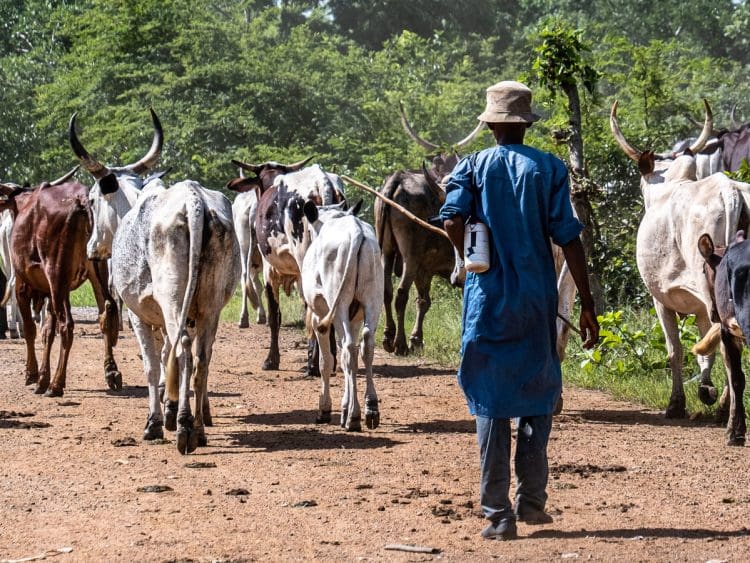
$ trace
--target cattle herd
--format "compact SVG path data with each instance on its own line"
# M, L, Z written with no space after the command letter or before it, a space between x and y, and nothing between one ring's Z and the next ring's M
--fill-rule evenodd
M94 181L90 188L71 179L77 168L58 179L32 187L0 182L0 260L9 285L1 303L11 305L10 328L26 340L25 382L50 398L64 395L66 368L74 332L69 293L87 280L93 286L105 348L104 375L109 389L122 389L122 378L113 355L122 321L121 302L127 304L129 320L138 341L148 383L149 405L143 440L163 439L165 429L176 432L177 450L187 454L206 444L205 427L212 425L208 393L208 374L220 313L240 282L242 297L240 328L249 326L248 300L257 311L256 321L270 326L270 345L263 369L279 368L280 289L289 295L295 285L305 304L309 340L308 373L321 378L317 423L330 423L332 407L328 378L336 370L336 351L344 376L341 425L348 430L361 430L362 416L356 382L359 356L365 370L364 417L367 428L377 428L380 418L372 368L376 330L383 305L387 314L382 347L401 356L422 345L424 318L429 308L432 276L439 274L458 286L463 278L461 264L446 238L411 221L410 215L428 221L436 216L445 198L442 182L460 156L439 151L438 146L418 136L401 110L402 124L412 139L436 155L429 169L399 171L387 178L375 203L375 228L357 217L359 204L349 208L341 178L306 160L291 164L233 162L241 172L224 187L237 193L233 204L221 193L189 179L166 185L163 172L153 172L163 147L163 131L157 115L151 109L154 137L148 153L137 162L116 168L104 165L88 153L77 135L75 113L68 124L71 150ZM728 443L744 444L743 376L738 359L750 325L749 251L744 251L744 234L750 224L750 186L713 172L736 169L750 151L750 125L727 131L715 131L709 103L701 135L662 154L635 149L621 132L614 102L610 122L614 137L625 153L639 164L645 211L637 236L637 263L666 336L673 386L667 417L686 416L677 314L695 314L700 332L706 336L698 357L701 370L700 398L709 405L719 398L710 376L715 344L721 340L730 380L718 408L728 419ZM564 355L575 287L559 252L551 247L557 265L559 294L558 353ZM404 319L411 284L417 286L416 321L407 344ZM39 321L43 336L42 359L38 365L34 344ZM60 354L52 376L51 348L59 332ZM480 133L482 124L453 147L459 151ZM392 316L393 275L400 277ZM192 384L195 400L192 409L189 398Z

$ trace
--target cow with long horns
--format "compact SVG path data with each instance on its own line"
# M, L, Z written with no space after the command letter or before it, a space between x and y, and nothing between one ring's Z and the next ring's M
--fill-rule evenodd
M121 389L122 379L112 354L112 348L117 342L117 312L107 286L107 264L89 260L86 255L86 247L92 227L88 187L70 180L77 168L56 181L42 184L33 189L0 183L0 193L6 197L0 202L0 210L8 209L13 217L14 224L10 241L17 302L23 322L27 353L25 380L27 385L36 384L35 392L50 397L62 396L66 385L67 365L74 334L74 325L69 294L87 280L91 283L100 314L99 321L104 335L105 351L105 377L110 389ZM36 326L32 314L32 305L38 305L48 297L47 314L42 328L44 347L41 365L37 363L35 351ZM58 331L60 336L60 354L55 374L51 376L51 348Z
M717 245L727 246L736 232L747 227L750 198L750 185L732 180L720 173L698 180L694 155L700 151L712 134L713 115L706 101L704 127L698 139L682 154L641 151L629 143L621 131L617 116L617 101L612 106L610 120L612 133L624 153L637 163L641 174L641 190L644 198L645 212L638 229L636 244L636 259L640 274L652 297L658 318L665 335L672 380L672 392L666 412L668 418L686 417L682 371L683 355L676 315L694 314L699 331L703 336L710 328L711 294L703 270L704 258L700 255L696 242L706 232ZM701 375L699 397L706 405L715 402L717 393L710 378L714 357L697 355ZM726 388L720 404L720 411L724 411L727 392Z

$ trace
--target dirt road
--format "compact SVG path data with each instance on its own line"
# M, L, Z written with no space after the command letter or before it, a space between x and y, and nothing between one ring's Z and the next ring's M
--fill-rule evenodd
M301 376L306 352L301 332L287 328L282 331L282 371L260 371L268 340L265 326L241 330L230 324L221 325L208 381L215 425L207 430L209 445L190 456L179 455L173 442L149 445L140 440L147 413L146 389L133 333L126 329L115 351L126 383L121 393L106 393L102 373L102 343L95 324L78 323L64 398L42 398L23 385L24 346L20 341L0 341L0 437L2 443L0 501L0 560L14 560L66 547L64 554L47 553L57 563L84 561L176 561L319 560L471 561L484 560L747 561L750 557L750 451L724 446L723 429L709 424L665 421L660 413L614 401L599 393L566 389L566 411L555 420L550 450L552 472L548 507L556 522L544 527L519 526L520 540L506 543L483 540L478 534L484 524L478 509L478 456L472 424L452 371L412 360L397 360L378 349L375 363L376 383L381 402L381 425L377 430L348 434L335 425L314 425L319 383ZM435 548L432 554L386 550L389 543ZM334 410L340 401L341 374L333 379Z

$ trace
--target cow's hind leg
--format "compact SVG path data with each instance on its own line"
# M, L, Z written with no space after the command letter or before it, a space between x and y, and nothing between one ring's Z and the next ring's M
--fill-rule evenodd
M35 343L37 328L32 316L31 303L32 296L30 291L28 291L26 286L19 281L16 290L17 301L20 314L26 326L24 333L27 354L25 372L25 385L29 385L37 383L39 378L39 374L35 351Z
M361 410L357 394L356 380L358 359L356 334L358 335L361 323L351 323L343 322L342 324L341 362L344 374L344 391L341 406L341 425L348 431L361 431Z
M394 321L392 308L393 294L393 284L392 275L395 259L395 252L386 252L384 249L382 257L384 273L384 305L386 318L382 344L384 349L391 354L395 351L395 344L396 326Z
M57 317L56 313L49 310L41 329L42 337L42 346L43 348L38 381L35 390L35 394L45 394L49 391L51 376L51 354L56 334L57 324ZM49 396L61 396L62 392L60 390ZM62 343L61 345L61 353L62 351Z
M415 277L415 275L409 263L404 263L404 271L396 293L395 305L396 315L396 333L394 345L394 350L396 355L404 356L408 354L408 350L405 333L405 313L408 302L410 289Z
M90 262L88 276L92 286L99 313L99 324L103 337L105 350L104 365L104 376L109 390L118 391L122 389L122 376L114 358L113 349L117 343L121 323L120 318L118 304L109 289L109 275L106 260L96 260Z
M659 302L654 299L655 309L665 335L666 344L672 377L672 391L667 409L665 414L666 418L686 418L686 403L682 378L683 349L679 337L679 331L675 312L667 308Z
M430 295L431 283L431 276L427 274L420 272L415 279L415 285L417 290L416 309L416 316L415 323L410 338L410 347L412 351L417 351L423 349L423 330L424 320L427 313L431 306L431 299Z
M375 340L374 329L372 329L366 324L363 331L362 344L362 356L366 377L365 406L365 420L366 426L370 429L374 429L378 427L380 422L379 403L374 384L372 367L373 363L375 346ZM374 324L377 325L377 319Z
M696 359L699 365L701 372L701 378L698 393L699 398L704 405L712 405L717 402L718 392L711 379L711 372L715 357L715 352L707 356L696 355ZM696 321L701 337L705 336L710 328L712 323L707 315L698 315Z
M49 388L44 394L48 397L58 397L63 395L66 382L67 366L74 336L74 324L68 291L59 296L54 293L49 297L53 303L57 325L60 336L60 347L58 364ZM50 333L50 340L54 339L54 329ZM51 341L49 346L51 349Z
M248 295L249 291L248 282L248 274L243 264L243 270L240 283L241 291L241 311L239 324L239 328L249 328Z
M149 411L143 435L143 440L148 441L159 439L163 439L164 435L163 429L164 425L159 395L160 361L160 355L163 344L163 339L159 328L155 329L144 323L134 314L129 312L130 322L139 345L143 361L144 372L147 379L149 398Z
M281 323L281 313L278 298L278 288L274 288L271 283L266 282L266 294L268 306L268 317L271 340L268 354L262 366L262 370L276 370L279 368L280 356L278 345L279 332Z
M731 399L726 432L728 446L745 446L746 425L743 398L745 383L745 377L741 365L741 356L743 345L743 341L732 336L730 332L722 329L721 337L722 343L722 349L729 365L727 372L728 384Z

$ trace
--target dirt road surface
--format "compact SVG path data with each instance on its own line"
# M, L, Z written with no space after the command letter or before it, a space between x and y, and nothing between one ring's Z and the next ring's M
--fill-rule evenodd
M84 561L246 561L258 560L517 561L595 560L611 561L750 561L750 450L724 446L723 429L707 423L665 421L660 413L612 400L599 393L566 388L564 413L555 419L550 448L551 476L548 508L556 522L542 527L519 526L520 540L494 543L478 536L484 524L478 509L478 455L472 423L452 371L412 359L396 359L378 349L375 362L376 384L381 402L381 426L374 431L347 433L336 425L314 425L319 383L301 375L307 351L300 330L283 328L281 371L264 372L259 368L267 350L267 328L256 326L242 330L229 323L221 324L211 367L209 386L215 426L207 429L208 446L187 457L179 454L168 431L168 443L152 445L140 441L147 414L147 392L133 332L124 330L115 352L126 383L121 393L106 392L102 372L102 343L96 324L78 322L64 398L44 398L23 385L24 347L20 341L0 341L0 443L0 561L45 555L57 563ZM435 553L415 553L386 549L393 544L431 548ZM334 410L340 402L341 374L333 379Z

